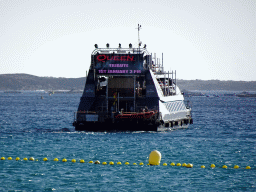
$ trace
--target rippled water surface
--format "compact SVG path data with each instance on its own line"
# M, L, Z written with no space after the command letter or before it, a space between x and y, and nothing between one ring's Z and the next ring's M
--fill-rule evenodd
M21 94L0 93L0 156L7 158L0 161L0 191L129 191L256 191L256 98L241 98L233 96L207 97L192 97L188 99L192 102L194 124L187 129L182 129L169 132L99 133L76 132L72 126L74 115L80 100L80 94L55 94L51 96L43 94L44 99L41 99L41 93L26 92ZM161 166L148 166L148 156L153 149L162 152ZM170 162L181 163L191 163L195 166L191 169L183 167L170 166ZM114 165L91 164L87 162L97 160L108 163L113 160ZM23 161L24 157L33 157L39 161ZM224 164L228 166L228 170L221 168ZM84 159L86 163L79 163L79 159ZM234 165L239 165L240 169L233 169ZM15 157L20 157L21 161L15 161ZM210 164L215 164L216 168L212 169ZM67 162L61 162L63 158L67 158ZM72 163L71 159L76 159L76 163ZM244 169L248 165L253 169ZM123 165L116 165L119 160ZM201 165L205 165L205 169L201 169ZM42 161L46 157L49 161ZM14 160L6 160L10 157ZM144 165L138 165L142 161ZM52 160L58 158L57 162ZM167 166L162 165L167 162ZM128 161L129 165L124 164Z

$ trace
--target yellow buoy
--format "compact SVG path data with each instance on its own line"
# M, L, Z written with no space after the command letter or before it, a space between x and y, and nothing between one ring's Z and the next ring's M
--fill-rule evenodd
M185 167L188 165L185 163L183 163L182 166Z
M239 167L240 166L236 165L235 164L234 169L238 169Z
M93 163L96 164L100 164L100 161L97 160Z
M177 163L176 166L181 166L181 163Z
M81 158L80 163L84 163L86 162L82 159Z
M133 165L137 165L137 163L133 163Z
M189 168L193 168L193 164L189 163L189 165L188 163L186 167Z
M72 159L71 162L76 163L76 159Z
M246 169L251 169L251 167L250 166L246 166Z
M93 161L89 161L89 163L93 163Z
M101 163L104 165L107 165L107 163L105 162Z
M175 163L173 162L169 165L174 166L175 166Z
M67 159L63 158L65 159L62 159L62 162L67 162Z
M12 157L9 157L6 159L11 160L12 160Z
M29 159L25 157L25 158L22 159L25 161L27 161Z
M125 162L125 165L129 165L129 162Z
M58 158L54 158L53 162L54 161L58 161Z
M224 165L221 167L227 169L227 167L228 166Z
M155 150L151 152L149 156L149 164L152 165L159 165L161 160L161 153L159 151Z
M16 157L16 161L19 161L21 159L18 157Z
M109 162L110 165L114 165L114 162L112 161Z
M163 166L167 166L167 163L163 163Z
M201 168L205 168L204 164L203 166L202 164Z
M144 165L143 161L142 163L141 161L139 165Z
M117 165L121 165L122 163L121 162L117 162Z
M46 157L42 160L44 161L48 161L48 159Z
M5 157L1 157L1 160L5 160Z
M211 168L215 168L215 164L211 164Z
M29 158L30 161L34 161L34 158L32 157Z

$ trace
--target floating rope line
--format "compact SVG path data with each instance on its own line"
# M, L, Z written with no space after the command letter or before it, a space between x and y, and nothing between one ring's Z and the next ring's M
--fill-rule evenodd
M101 163L100 161L94 161L90 160L92 161L88 161L89 164L93 164L112 165L137 165L141 166L145 165L144 163L142 162L138 163L133 163L131 164L127 161L123 163L119 161L115 163L115 162L112 161L108 162L105 161ZM238 165L234 165L233 167L229 167L226 165L224 165L220 167L216 167L216 165L214 164L212 164L208 167L212 169L218 168L227 169L256 169L256 168L252 168L249 166L244 167L246 168L242 168ZM193 168L194 166L193 164L189 163L182 163L184 164L178 163L176 164L173 162L169 164L169 166L174 167L180 167ZM33 157L28 158L26 157L22 159L20 157L16 157L15 160L18 161L25 161L23 162L30 161L41 161L38 159L36 159ZM10 161L14 159L12 157L8 157L7 160L5 157L1 157L0 160L3 161L8 160ZM49 163L48 157L47 159L46 157L42 159L42 161L46 162L48 161ZM77 161L76 159L72 159L71 161L70 159L69 162L76 163ZM82 163L86 163L86 161L84 159L80 159L79 162ZM162 164L159 164L159 166L168 166L167 162ZM68 162L68 160L65 158L64 158L60 161L64 162ZM52 161L58 162L59 160L58 158L54 158ZM205 169L206 167L205 165L201 165L200 168ZM148 165L149 166L152 164L147 163L146 165Z

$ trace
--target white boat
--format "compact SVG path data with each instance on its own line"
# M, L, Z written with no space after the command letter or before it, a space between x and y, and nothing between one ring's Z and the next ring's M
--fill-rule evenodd
M128 48L122 48L121 44L116 48L110 48L110 44L106 44L106 48L98 48L97 43L91 55L91 64L87 76L85 86L78 109L75 113L73 124L76 130L85 131L155 131L170 130L176 128L186 127L193 122L191 111L191 107L185 104L184 97L177 85L176 80L176 72L165 72L163 65L163 56L162 62L154 56L147 51L145 44L143 48L139 42L139 47L134 49L131 43Z

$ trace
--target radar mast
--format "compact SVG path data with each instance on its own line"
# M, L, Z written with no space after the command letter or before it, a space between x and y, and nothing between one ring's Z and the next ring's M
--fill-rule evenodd
M138 24L138 28L135 29L138 29L138 48L139 46L139 49L142 44L142 42L140 40L140 36L139 32L141 28L141 26L142 25Z

